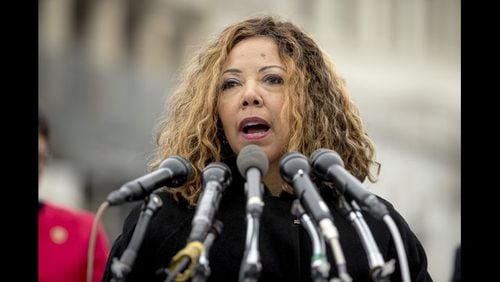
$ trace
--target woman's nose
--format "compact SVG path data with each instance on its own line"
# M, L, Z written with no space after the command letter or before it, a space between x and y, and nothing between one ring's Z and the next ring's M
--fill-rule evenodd
M258 89L257 85L254 83L246 83L243 95L242 104L243 107L252 106L260 106L264 103Z

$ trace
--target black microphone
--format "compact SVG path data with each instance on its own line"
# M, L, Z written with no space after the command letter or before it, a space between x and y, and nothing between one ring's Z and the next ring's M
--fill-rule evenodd
M367 211L376 218L382 220L383 216L389 214L387 207L373 194L368 191L358 179L351 174L344 168L344 164L338 153L329 149L318 149L312 153L311 158L312 165L314 169L314 173L323 180L333 182L340 192L353 199L360 205L362 209Z
M240 151L237 158L237 164L240 174L247 180L245 184L245 190L247 197L246 213L247 215L247 229L244 256L240 268L239 281L258 281L262 267L258 246L259 238L260 215L262 214L264 204L262 197L264 187L262 183L262 177L268 172L269 162L267 156L261 148L254 144L249 144Z
M192 164L189 161L182 157L174 155L167 158L161 163L158 169L148 174L126 183L119 189L114 191L109 194L106 200L110 206L142 199L157 189L164 186L171 187L178 187L182 185L192 178L193 174Z
M280 161L280 173L283 179L294 188L296 196L300 200L304 207L314 218L318 222L325 218L332 220L334 220L327 206L319 194L315 186L309 177L310 169L310 165L308 159L303 155L297 152L291 152L284 154Z
M249 144L242 149L238 155L237 160L237 166L240 173L247 181L247 185L245 187L247 195L247 211L261 213L264 205L261 198L263 192L262 179L267 172L268 171L269 163L267 156L261 148L254 144Z
M330 245L337 265L340 281L347 282L353 281L347 272L347 268L345 258L340 244L338 231L333 222L333 218L328 207L320 195L315 185L311 180L309 176L311 169L308 159L300 153L296 152L289 152L282 156L280 160L280 172L282 179L292 186L297 197L308 214L310 214L317 224Z
M202 242L206 239L207 234L211 227L216 210L217 211L222 194L228 185L229 186L232 180L231 170L227 165L221 162L213 162L205 167L202 172L202 181L203 191L198 201L195 214L192 223L192 230L188 238L188 241L198 241Z
M166 271L170 274L165 281L174 281L175 278L179 281L187 281L194 272L194 268L200 256L205 248L203 244L211 228L214 217L219 205L223 192L230 184L232 180L231 170L227 165L221 162L213 162L206 166L202 172L202 194L198 200L196 210L192 222L192 229L187 240L187 245L176 254L172 259L169 266L170 271ZM156 273L161 276L165 271L160 268Z

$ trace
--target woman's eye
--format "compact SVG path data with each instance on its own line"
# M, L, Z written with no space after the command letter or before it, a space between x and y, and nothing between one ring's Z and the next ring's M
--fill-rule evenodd
M227 80L225 80L222 85L221 88L222 92L223 91L227 89L233 88L233 87L238 85L239 84L237 80L231 79Z
M283 84L283 78L281 76L275 75L271 75L264 77L264 81L267 83L274 85L279 85Z

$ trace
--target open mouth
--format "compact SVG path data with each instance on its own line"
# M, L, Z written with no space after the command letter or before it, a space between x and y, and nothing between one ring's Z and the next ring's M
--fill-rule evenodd
M267 132L268 131L270 127L268 125L262 124L250 124L245 126L244 126L242 131L246 134L252 134L256 133Z
M263 133L267 132L270 128L270 125L264 120L260 118L254 117L250 118L247 118L240 122L239 130L245 134L256 134Z

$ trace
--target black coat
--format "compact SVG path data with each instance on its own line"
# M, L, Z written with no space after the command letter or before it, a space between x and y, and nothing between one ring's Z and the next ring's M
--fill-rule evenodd
M263 196L264 208L260 221L259 248L262 266L259 281L311 281L311 245L310 237L300 223L291 213L291 206L295 196L284 193L279 197L273 197L266 190ZM127 276L127 281L164 281L154 274L158 269L168 267L174 255L186 246L186 241L192 228L191 221L195 212L195 208L189 208L184 200L176 202L168 192L158 193L163 201L163 206L156 212L151 220L131 272ZM246 233L246 199L243 188L245 181L239 174L236 166L231 163L233 183L225 190L215 217L223 222L223 229L211 248L209 259L211 271L208 281L237 281L244 250ZM354 282L363 281L372 281L365 252L358 235L351 223L340 213L335 204L337 198L331 189L321 188L321 195L330 208L339 234L339 238L346 261L349 274ZM433 281L427 271L427 260L423 247L400 214L386 201L381 199L389 208L391 216L396 223L404 243L412 281ZM119 258L127 247L137 222L140 211L140 205L136 205L125 220L122 234L115 240L109 256L103 281L110 281L112 277L110 268L114 257ZM363 212L364 217L373 234L384 260L398 259L392 238L386 225ZM338 277L335 262L327 243L327 251L331 269L331 277ZM395 263L395 272L391 275L391 281L401 281L399 263Z

